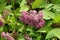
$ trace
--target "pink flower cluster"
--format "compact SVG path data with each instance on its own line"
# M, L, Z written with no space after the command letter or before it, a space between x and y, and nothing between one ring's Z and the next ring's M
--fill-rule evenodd
M14 40L14 38L9 35L11 34L3 32L2 31L1 36L7 40Z
M26 34L25 35L25 39L28 40L32 40L32 38L28 36L30 35Z
M30 10L29 12L25 11L22 11L22 16L20 17L19 18L20 21L24 22L24 23L32 26L36 26L36 28L40 28L43 27L44 23L45 25L45 21L43 19L43 11L36 12L38 11L35 10Z

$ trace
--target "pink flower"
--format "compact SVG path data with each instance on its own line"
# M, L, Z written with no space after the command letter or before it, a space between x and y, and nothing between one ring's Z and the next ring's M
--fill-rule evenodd
M2 32L1 35L3 37L7 36L6 35L5 32Z
M43 17L43 12L41 10L37 15L38 18L42 19Z
M39 21L37 16L36 16L33 18L34 22L38 22Z
M30 35L26 34L25 35L25 39L28 40L32 40L32 38L28 36Z
M14 38L9 35L11 34L3 32L2 31L1 36L8 40L14 40Z
M45 22L46 21L42 20L37 24L36 23L36 28L40 28L44 26Z
M33 10L30 10L29 13L27 11L23 11L22 14L22 15L23 16L19 17L20 21L24 22L24 23L32 26L36 26L36 28L40 28L44 25L44 21L42 20L43 18L43 11L39 11L37 14L37 11Z
M30 10L29 13L35 15L37 14L37 11L35 10Z

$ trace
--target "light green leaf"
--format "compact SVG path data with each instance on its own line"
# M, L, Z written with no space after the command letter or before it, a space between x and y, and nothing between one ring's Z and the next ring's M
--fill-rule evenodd
M47 34L46 39L53 38L51 37L56 37L60 39L60 28L55 28L53 29Z
M41 40L41 36L39 36L35 39L37 40Z
M46 20L53 19L55 16L55 14L47 10L44 10L44 14L43 18Z
M24 38L20 38L17 40L26 40Z
M45 0L36 0L31 4L33 9L38 8L43 8L45 6L46 2Z
M23 35L19 35L17 39L18 40L25 40L24 36Z
M24 5L24 6L20 8L19 12L26 11L27 11L29 10L29 6Z
M49 10L48 11L52 9L53 5L54 4L48 4L45 6L45 10Z
M26 0L22 0L21 4L20 2L20 7L24 7L22 6L26 5L27 1L26 3Z
M8 9L11 9L12 7L12 5L9 5L4 8Z
M5 9L6 3L7 2L2 2L4 3L0 3L0 13Z
M0 32L4 31L3 30L3 27L0 27Z
M54 23L56 23L60 22L60 15L57 15L53 20Z
M24 28L24 26L23 26L17 31L22 32L23 32Z
M29 6L25 5L27 4L26 1L27 0L22 0L21 5L20 3L20 8L19 12L26 11L30 10L29 9Z
M32 7L33 9L36 8L41 4L42 0L34 0L36 1L32 3Z
M60 4L54 4L53 8L52 6L53 10L52 11L56 14L54 15L59 15L60 13Z

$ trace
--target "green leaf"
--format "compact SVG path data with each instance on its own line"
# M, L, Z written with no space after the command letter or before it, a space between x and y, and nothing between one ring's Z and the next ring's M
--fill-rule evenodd
M60 28L55 28L50 31L49 32L46 37L46 39L53 38L51 37L56 37L60 39Z
M24 38L20 38L17 40L26 40Z
M27 4L28 3L24 0L22 0L21 4L20 2L20 7L21 7Z
M36 8L41 4L42 0L34 0L36 1L32 3L32 7L33 9Z
M25 40L24 36L19 34L18 38L16 39L19 40Z
M57 4L59 4L60 2L60 0L52 0L52 3Z
M20 8L19 12L26 11L30 10L29 9L29 6L25 5L27 4L26 0L22 0L21 5L20 3Z
M0 4L0 13L5 9L6 3L7 2L4 2Z
M6 39L1 37L1 39L0 40L6 40Z
M32 32L33 30L32 31L32 26L28 25L26 29L26 31L28 31Z
M53 20L54 23L56 23L60 22L60 15L57 15Z
M6 22L9 26L9 27L12 31L16 26L16 21L15 17L13 13L10 13L7 17Z
M46 20L53 19L55 16L55 14L47 10L43 10L44 12L44 16L42 17Z
M60 4L54 4L54 6L52 8L52 12L56 13L55 14L55 15L59 15L60 13Z
M35 35L33 29L32 28L33 26L28 25L26 29L27 33L31 36L34 36Z
M37 40L41 40L41 36L39 36L35 39Z
M11 4L14 8L15 1L13 0L11 0Z
M41 8L45 6L46 2L45 0L36 0L31 4L33 9L37 8Z
M23 26L17 31L22 32L23 32L24 28L24 26Z
M45 6L45 10L49 10L48 11L52 9L53 5L54 4L48 4Z
M7 0L0 0L0 3L2 3L6 1Z
M6 9L11 9L12 7L12 5L9 5L4 8Z
M4 31L3 30L3 27L0 27L0 32Z
M24 6L20 8L19 12L26 11L27 11L29 10L29 6L24 5Z

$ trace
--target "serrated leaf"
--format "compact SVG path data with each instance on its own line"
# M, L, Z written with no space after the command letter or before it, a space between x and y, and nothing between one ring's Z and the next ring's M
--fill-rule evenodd
M55 14L56 16L60 14L60 4L54 4L53 8L52 9L52 10Z
M60 28L55 28L53 29L47 34L46 39L53 38L51 37L56 37L60 39Z
M55 16L55 14L47 10L44 10L44 14L43 18L46 20L53 19Z
M54 4L48 4L45 6L45 10L49 10L48 11L52 9L53 5Z

